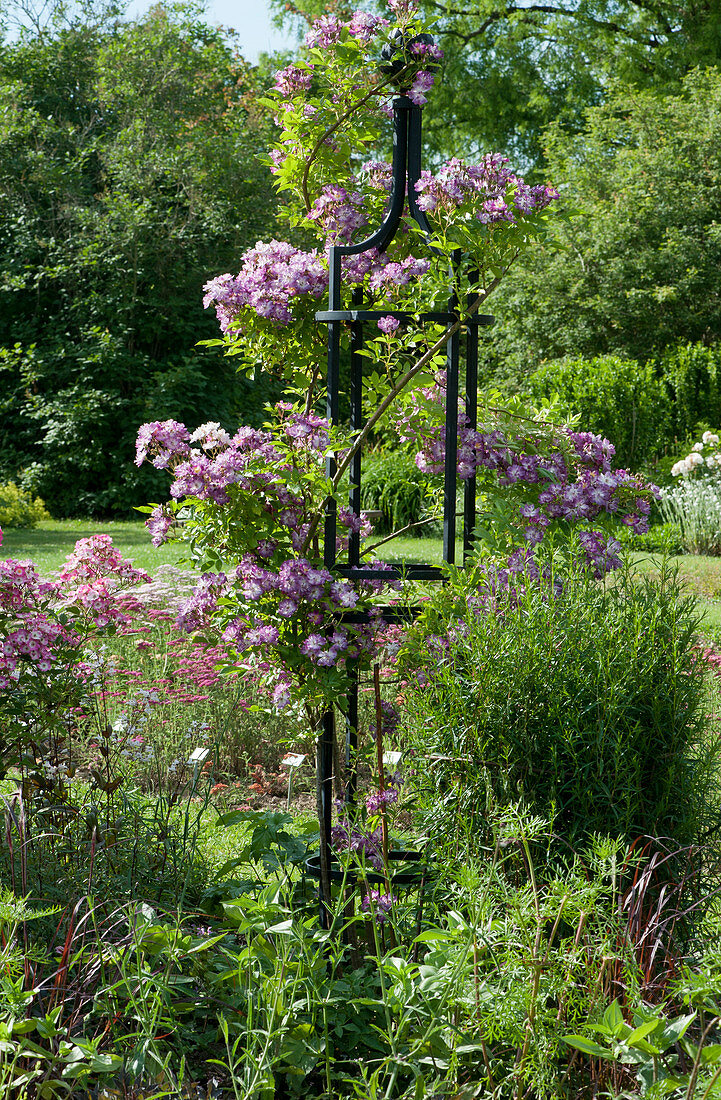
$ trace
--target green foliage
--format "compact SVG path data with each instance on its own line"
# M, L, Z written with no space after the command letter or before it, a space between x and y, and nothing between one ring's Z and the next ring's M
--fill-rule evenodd
M674 96L621 88L604 105L589 108L583 133L574 138L557 125L548 132L548 174L561 191L566 216L556 219L546 243L521 260L494 298L496 353L500 361L511 354L532 368L551 358L613 354L645 361L679 342L713 343L721 337L721 237L718 228L721 205L721 72L714 69L692 71Z
M417 467L411 456L400 452L388 451L369 456L364 463L361 490L361 505L363 509L383 512L382 520L373 522L375 531L380 534L387 533L420 521L423 515L425 492L428 479ZM416 530L416 534L428 533L428 528Z
M0 483L0 529L11 528L34 528L38 522L51 518L41 499L21 490L12 482Z
M221 31L203 23L191 7L156 8L136 22L122 23L110 13L105 20L59 24L0 46L0 200L5 215L0 225L0 473L44 497L54 515L122 514L160 492L160 482L133 467L133 440L141 421L179 416L193 426L213 418L232 429L240 422L260 423L270 388L240 379L215 351L195 348L197 340L215 336L215 319L202 311L202 285L213 273L236 268L239 254L276 223L271 177L257 158L266 148L271 122L258 104L257 78Z
M539 368L528 380L531 394L538 401L548 401L557 395L559 415L570 417L578 413L580 429L598 433L614 442L618 466L634 469L658 454L671 440L672 406L664 385L657 377L653 366L609 355L590 359L561 360Z
M665 381L673 397L674 426L676 436L680 439L688 438L701 430L721 423L721 346L715 344L708 346L701 344L683 344L666 349L659 364Z
M677 523L669 522L658 522L651 525L645 534L637 535L628 528L618 528L618 540L625 549L635 552L646 552L670 556L684 554L684 547L682 530Z
M697 621L692 599L683 596L669 568L664 568L658 581L625 573L605 587L582 576L563 577L563 589L555 595L552 585L520 581L516 597L484 595L460 577L427 605L408 642L408 675L414 667L429 669L427 684L407 693L406 734L421 765L422 797L436 837L468 837L483 841L488 814L519 799L533 812L553 819L555 833L571 845L596 832L633 839L640 835L669 836L682 843L694 838L706 811L707 783L713 762L697 744L703 718L703 683L692 651Z
M439 109L425 127L433 152L441 156L483 153L497 149L542 167L543 129L555 119L574 134L583 128L585 108L602 101L614 80L626 87L653 87L667 93L675 90L682 75L696 65L717 64L721 53L718 12L713 0L690 4L661 0L652 4L639 0L566 0L530 7L521 1L500 4L493 0L475 0L471 5L439 4L433 0L420 0L416 7L435 20L434 30L444 51L443 85L437 100ZM330 8L326 0L272 0L280 19L288 20L298 13L316 18ZM342 13L354 4L332 5Z
M682 1096L689 1100L696 1096L717 1097L721 1091L721 1045L718 1034L720 985L717 953L712 951L705 954L692 972L687 967L673 990L673 999L694 1010L672 1018L666 1005L655 1007L642 1004L635 1009L629 1024L617 999L608 1006L599 1020L587 1023L588 1029L602 1041L580 1035L564 1035L564 1042L591 1057L634 1068L641 1096ZM699 1025L694 1035L690 1030L699 1018Z

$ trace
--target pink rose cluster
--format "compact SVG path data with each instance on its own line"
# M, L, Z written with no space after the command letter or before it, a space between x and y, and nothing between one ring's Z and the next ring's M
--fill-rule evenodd
M42 581L31 561L4 560L0 565L0 689L7 690L18 684L24 673L34 677L50 671L81 645L88 633L127 619L117 597L128 587L151 580L148 574L131 566L112 545L110 536L99 535L77 541L73 552L66 561L56 581ZM78 613L71 623L65 622L63 612L72 609Z
M96 582L122 584L129 586L150 582L151 578L146 572L133 566L132 562L122 558L121 552L113 545L111 536L103 534L77 540L73 551L66 560L59 574L60 581L76 586L81 582L87 586Z

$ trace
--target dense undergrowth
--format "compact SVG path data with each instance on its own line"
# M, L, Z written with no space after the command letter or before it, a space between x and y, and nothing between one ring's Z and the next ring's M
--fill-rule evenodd
M330 908L319 910L316 878L308 857L318 843L312 803L304 794L287 814L278 766L286 749L309 750L299 717L272 715L260 674L223 669L223 651L210 637L179 635L172 624L187 579L167 568L159 581L116 594L126 620L87 642L85 693L61 714L59 669L28 725L3 717L5 829L2 843L0 1081L7 1097L342 1097L579 1097L608 1094L716 1096L721 998L718 893L718 698L713 647L696 648L694 610L667 572L657 582L626 577L612 586L568 580L562 594L536 588L474 606L459 579L435 598L404 644L405 657L382 670L383 722L375 722L372 682L363 686L359 807L337 819L350 843L337 843L337 877ZM398 773L385 775L385 806L369 785L379 742L404 754Z

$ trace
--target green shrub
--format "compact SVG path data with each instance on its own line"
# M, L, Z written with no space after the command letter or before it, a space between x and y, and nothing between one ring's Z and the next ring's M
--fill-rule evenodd
M615 445L618 465L635 469L641 464L659 454L672 439L673 407L664 384L657 376L652 364L608 355L590 359L565 359L546 364L529 377L530 390L536 401L549 400L555 394L560 400L559 409L562 415L579 414L581 429L603 435Z
M412 457L401 452L385 452L369 456L364 465L362 476L361 505L363 509L383 512L382 519L374 522L376 533L382 534L416 523L422 518L427 478L417 467ZM417 535L428 535L428 527L417 529Z
M629 527L619 526L616 536L623 547L627 550L657 554L676 555L684 553L685 549L682 529L677 522L659 522L651 525L645 534L636 534Z
M38 497L33 498L31 494L20 489L12 482L0 483L0 528L34 528L38 522L51 518L42 500Z
M551 587L530 582L515 598L481 598L469 579L456 579L427 605L406 642L408 668L430 669L427 683L407 691L406 736L417 757L429 827L438 838L488 840L488 818L514 802L554 822L554 832L574 847L594 833L632 840L641 835L668 836L678 843L690 842L699 827L714 748L699 750L703 716L704 685L693 650L697 619L693 600L683 595L673 572L665 566L658 581L625 573L604 586L584 577L568 577L559 596L553 596Z
M690 343L667 350L660 361L660 369L673 401L675 434L680 439L686 439L706 427L713 427L721 422L721 345L708 346Z

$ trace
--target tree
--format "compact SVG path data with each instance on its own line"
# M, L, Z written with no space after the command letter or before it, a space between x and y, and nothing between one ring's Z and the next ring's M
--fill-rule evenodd
M124 512L147 497L152 485L132 467L132 444L138 424L151 415L182 415L196 424L211 417L230 423L260 417L266 391L242 380L216 353L195 349L197 340L215 335L213 322L202 309L202 285L209 273L233 269L238 257L259 235L273 232L276 208L268 172L259 159L266 150L271 122L259 105L258 78L221 31L209 27L189 8L155 8L139 22L81 22L23 34L17 42L0 47L0 363L2 474L16 476L46 499L56 514Z
M558 219L549 238L533 255L518 264L493 302L499 321L493 336L499 366L512 360L521 373L544 360L562 356L612 353L646 361L664 348L684 341L712 343L721 339L721 73L713 68L686 76L679 95L663 96L651 91L620 91L604 105L588 111L585 131L573 140L559 125L550 129L548 147L549 175L560 187L565 219Z
M684 75L697 65L717 64L721 55L721 10L717 0L503 0L472 0L469 4L448 0L417 0L417 5L434 24L434 32L445 52L443 86L438 95L438 113L427 129L426 139L437 154L500 150L542 171L544 128L557 120L571 133L581 131L586 107L603 102L613 81L637 87L677 91ZM346 12L348 0L273 0L279 19L301 24L325 10Z

